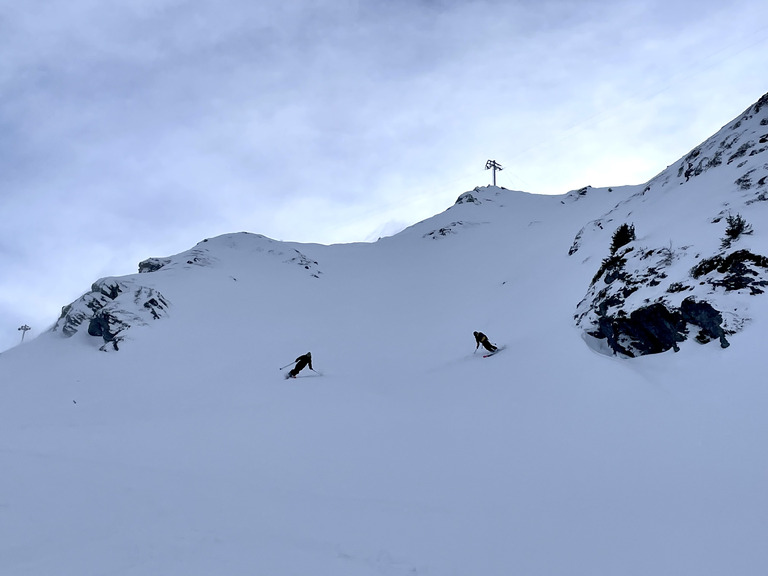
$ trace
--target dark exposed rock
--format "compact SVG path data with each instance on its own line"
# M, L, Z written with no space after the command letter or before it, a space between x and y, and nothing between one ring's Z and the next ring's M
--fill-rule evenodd
M590 222L579 230L579 231L576 235L568 253L569 256L575 254L581 247L582 240L585 232L593 232L605 229L601 218Z
M753 169L744 174L740 177L736 179L734 183L742 190L749 190L752 186L752 180L751 175L755 170Z
M102 338L104 342L103 351L108 344L114 350L118 350L118 343L123 340L125 332L135 325L146 325L148 321L160 319L167 313L168 303L162 295L155 289L140 285L130 279L105 278L93 284L91 291L76 301L62 309L62 314L51 331L60 331L65 337L70 337L77 333L84 324L87 328L87 333L92 336Z
M707 277L705 281L715 287L721 287L728 291L747 289L753 294L763 293L763 289L768 283L756 268L768 269L768 257L754 254L746 250L738 250L727 255L719 255L703 260L691 270L691 276L696 279Z
M92 292L97 292L105 296L111 300L113 300L119 296L122 291L122 288L117 280L102 280L93 284L91 288Z
M667 288L662 294L676 294L694 289L688 282L667 280L666 269L678 258L671 246L658 249L641 248L632 243L603 260L586 297L579 305L575 320L592 337L606 342L609 349L617 354L632 357L679 349L679 343L686 340L692 327L697 327L695 339L702 344L718 339L722 348L730 346L725 336L730 333L725 327L722 313L707 301L690 296L681 301L669 296L658 295L651 299L639 300L647 289L668 282ZM763 282L760 277L752 276L740 267L759 263L768 266L768 259L745 251L741 251L704 260L696 268L696 275L708 275L708 281L714 285L736 286L740 278L748 278L753 292L757 283Z
M726 333L722 326L723 321L722 314L706 301L699 302L689 296L677 308L658 302L636 309L628 316L616 315L599 317L596 328L590 335L600 339L605 339L612 350L616 353L631 357L664 352L671 349L679 352L679 343L685 341L688 335L690 325L700 328L696 340L703 344L713 339L719 339L721 347L725 348L730 345L726 338Z
M745 156L748 151L755 146L755 141L750 141L741 145L734 154L731 155L728 159L727 164L729 164L735 160L744 156Z
M685 284L681 282L672 282L667 289L667 293L677 293L687 291L692 289L692 287Z
M689 323L699 326L701 330L696 340L701 343L705 343L714 338L719 339L722 348L726 348L730 345L726 338L726 334L722 327L723 319L722 314L718 311L710 304L704 301L698 302L691 297L684 299L680 306L680 310L683 320Z
M583 236L583 229L578 232L573 241L569 249L568 254L570 256L576 253L580 249L582 236Z
M678 171L678 177L685 176L686 181L692 177L698 176L705 172L711 168L716 167L722 164L722 157L724 150L731 147L726 143L722 143L722 148L714 151L711 156L702 156L702 151L698 148L694 149L682 162Z
M102 311L91 319L88 326L88 334L95 337L102 337L104 344L101 349L104 350L107 345L111 345L114 351L119 350L118 344L123 340L118 335L124 330L130 327L118 319L112 316L107 311Z
M424 238L428 238L436 239L447 236L450 234L455 234L454 228L459 227L465 224L461 221L456 221L447 226L432 231L423 235Z
M309 258L298 250L294 249L296 255L287 261L288 262L295 263L307 270L311 271L311 276L316 278L320 278L320 274L323 273L317 270L318 262L313 260Z
M207 249L203 249L193 248L185 253L187 257L186 264L203 267L210 267L214 262L214 260Z
M154 272L162 268L171 262L171 258L150 258L139 263L139 273L149 273Z
M92 317L93 314L81 309L74 309L74 303L63 307L59 320L52 330L55 331L59 328L65 337L71 337L76 333L79 326L86 320ZM94 307L90 301L85 305L92 310Z
M754 113L759 113L759 112L763 106L767 106L768 104L768 93L766 93L760 98L754 106Z
M481 202L474 196L470 192L466 192L458 197L455 204L460 204L469 203L480 204Z
M723 349L729 346L728 336L737 332L750 320L744 296L763 294L768 288L768 257L750 251L762 241L757 232L750 238L753 229L736 211L742 206L768 201L768 162L768 134L768 93L717 134L697 147L646 186L649 201L659 202L658 209L664 209L659 196L650 198L661 187L674 178L680 187L708 170L716 170L707 181L688 185L680 196L695 193L697 186L722 186L723 198L713 212L720 211L710 222L728 222L717 254L689 250L691 246L663 249L642 247L633 237L625 247L623 242L615 242L608 256L603 259L574 315L575 322L584 332L587 344L600 352L634 356L678 349L680 342L689 338L702 344L717 341ZM650 214L650 204L642 211L620 204L599 218L607 223L613 217L627 220L635 211L640 222ZM586 225L576 236L568 255L574 255L593 239L605 239L605 234ZM661 240L657 230L642 238L644 242ZM687 226L673 227L668 230L670 235L684 231ZM705 247L713 242L711 236L704 241ZM760 210L750 210L751 214L760 215ZM736 242L741 247L750 249L735 250Z
M655 303L633 311L628 318L616 317L612 318L606 317L601 318L599 324L601 335L607 339L609 344L614 351L631 357L648 354L660 353L670 349L679 350L678 343L684 341L686 337L685 323L680 312L667 309L662 303Z

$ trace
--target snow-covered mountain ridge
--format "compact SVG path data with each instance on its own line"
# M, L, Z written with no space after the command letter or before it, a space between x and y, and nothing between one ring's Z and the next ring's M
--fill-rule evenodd
M317 267L317 263L309 259L296 248L292 248L260 235L244 233L240 235L227 235L210 241L206 239L193 248L177 255L165 258L150 258L139 263L139 274L124 278L105 278L95 282L90 291L76 301L63 308L61 316L51 330L71 338L79 329L86 329L88 334L103 339L102 351L116 350L133 326L147 326L151 321L166 316L169 303L156 287L150 287L143 275L159 271L180 270L186 273L199 267L217 267L223 251L237 250L249 255L249 259L262 254L282 262L299 266L313 277L319 278L322 273ZM260 263L264 261L256 258L251 263Z
M594 267L594 275L573 315L587 342L597 350L629 356L667 351L693 335L702 344L716 338L724 348L730 345L726 336L738 332L751 319L747 295L761 294L768 281L768 271L761 240L767 222L763 203L768 197L768 100L765 96L738 118L645 185L598 190L586 187L559 198L559 203L501 189L479 188L461 195L452 208L413 227L421 233L402 253L405 260L421 240L465 236L472 228L486 226L505 228L508 232L487 250L504 250L503 242L518 250L531 250L533 259L547 256L534 253L538 246L527 243L527 227L566 220L569 225L578 221L587 197L592 216L569 243L569 255ZM167 304L160 285L146 286L142 276L127 280L103 279L78 301L66 307L54 329L69 337L82 326L113 350L127 336L131 325L144 325L165 315ZM261 255L302 268L318 280L324 273L314 256L305 255L301 245L277 242L260 235L228 235L218 239L205 240L187 252L168 258L151 258L139 264L139 273L210 266L216 268L220 250L240 250L244 266L267 266ZM634 234L609 254L613 236L622 224ZM726 242L729 223L739 223L745 228ZM532 211L532 204L548 205L547 209ZM524 229L520 219L509 214L530 218ZM371 261L376 261L377 250L370 248ZM413 237L413 231L400 236Z
M577 190L559 197L488 187L468 191L446 211L376 243L329 246L280 242L256 234L236 233L211 238L176 256L144 259L137 274L100 280L81 298L66 308L55 329L0 356L0 574L24 576L274 575L351 576L681 576L761 576L768 565L767 402L762 349L768 337L768 299L763 291L768 202L762 201L765 155L760 142L766 107L753 107L713 139L644 185ZM649 338L639 327L666 327L673 346L664 353L642 355ZM314 367L287 381L283 367L310 350ZM486 359L475 348L476 329L506 349ZM696 173L701 157L715 157L722 144L721 163ZM725 233L737 215L745 222L737 236Z

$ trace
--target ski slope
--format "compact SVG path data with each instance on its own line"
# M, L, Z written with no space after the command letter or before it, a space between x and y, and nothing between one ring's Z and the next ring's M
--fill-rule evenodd
M63 325L0 356L0 573L16 576L284 575L341 576L507 576L511 574L543 576L760 576L768 565L768 451L763 349L768 337L768 296L714 288L703 281L686 288L697 297L715 303L738 329L728 336L729 348L688 338L678 351L629 359L607 354L576 321L617 226L631 221L638 233L633 247L674 247L665 283L687 276L691 266L719 250L725 213L740 213L754 229L733 247L767 255L768 214L763 189L767 170L760 143L768 121L756 106L647 184L542 196L490 187L473 190L444 212L374 244L319 245L278 242L256 234L238 233L207 239L183 254L152 260L154 271L106 281L141 288L136 294L161 294L169 306L153 321L140 300L120 295L123 316L134 322L115 351L81 325L70 339L62 337ZM306 369L296 380L285 380L280 367L310 350L318 376ZM627 306L677 295L651 283L627 298ZM471 334L478 329L507 350L484 360ZM71 313L88 310L87 298L70 306Z
M212 258L207 266L177 265L139 276L171 301L168 317L132 330L119 352L99 352L100 341L81 332L68 340L50 333L0 356L0 514L0 572L13 575L290 574L335 575L604 575L757 574L767 565L768 510L765 407L767 399L758 348L765 339L765 304L756 299L759 319L733 338L730 349L684 342L680 352L627 360L597 354L584 343L572 317L595 269L567 254L578 228L606 208L605 189L571 204L562 199L489 188L477 191L483 204L462 204L379 243L325 246L282 244L251 234L226 235L201 244ZM285 381L278 368L308 350L322 376ZM509 348L491 360L474 351L474 329ZM283 258L295 248L317 263L311 272Z

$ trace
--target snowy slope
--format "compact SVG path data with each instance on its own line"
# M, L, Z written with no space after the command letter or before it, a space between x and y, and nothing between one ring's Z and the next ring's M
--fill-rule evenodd
M768 335L768 297L697 288L699 296L735 304L735 313L748 320L729 337L730 347L687 339L673 352L626 359L595 352L575 319L619 223L631 220L637 231L636 247L679 245L676 275L684 277L695 260L718 252L724 224L710 222L723 208L739 211L755 229L738 243L767 255L765 202L748 203L760 189L732 190L740 162L719 165L686 180L677 163L646 185L542 196L490 187L473 190L445 212L378 243L325 246L277 242L255 234L233 234L210 239L181 255L147 261L144 273L102 281L114 311L125 324L118 351L87 331L89 322L73 323L71 338L62 337L63 327L0 355L0 573L16 575L452 575L759 575L768 567L768 460L764 446L768 400L759 350ZM280 367L309 350L318 376L306 369L297 380L284 381ZM507 349L487 360L474 350L473 330L481 330ZM161 295L164 303L156 318L145 306L147 294ZM648 299L667 294L658 285L641 288ZM90 310L85 299L72 305L73 314Z
M768 260L765 256L766 212L768 194L768 99L767 95L712 137L645 185L638 187L604 214L583 226L569 251L575 257L594 258L597 246L603 245L603 261L586 296L579 306L578 323L588 334L606 338L615 352L642 353L643 344L667 350L674 342L659 346L657 342L628 343L636 336L636 326L624 327L631 315L641 315L655 307L663 312L664 322L676 323L684 320L686 304L695 303L699 317L706 307L711 317L705 324L699 339L717 339L725 346L729 345L726 336L739 331L752 320L752 296L763 293L768 285ZM607 248L611 243L611 236L620 225L633 225L638 239L623 246L610 259ZM734 221L745 223L745 231L736 238L728 238L727 233ZM685 337L674 328L669 336ZM590 341L598 350L606 344ZM665 328L657 321L656 330Z

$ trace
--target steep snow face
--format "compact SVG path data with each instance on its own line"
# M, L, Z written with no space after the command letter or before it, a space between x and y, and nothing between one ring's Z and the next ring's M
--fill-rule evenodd
M586 257L594 267L595 275L575 314L577 326L583 329L587 342L597 350L631 356L677 349L680 342L691 336L703 344L714 339L724 347L728 346L726 335L737 333L753 318L750 308L754 297L762 294L768 282L768 261L765 239L768 227L765 201L768 197L768 99L767 95L710 139L580 230L571 246L571 257ZM611 250L613 236L621 226L632 226L637 237ZM601 244L603 260L598 264L592 259L599 253Z
M686 182L722 165L734 166L735 184L743 191L753 190L753 201L764 201L766 197L766 167L768 160L764 154L768 149L768 93L739 117L727 125L717 134L693 150L676 164L677 170L677 179L684 177Z

